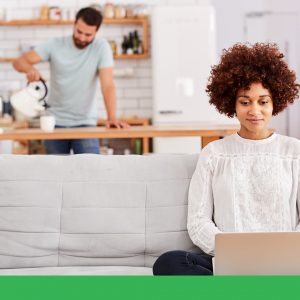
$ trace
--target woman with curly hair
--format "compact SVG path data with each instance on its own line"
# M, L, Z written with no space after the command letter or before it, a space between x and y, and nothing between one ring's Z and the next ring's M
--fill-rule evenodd
M188 221L187 227L191 240L204 252L192 253L184 251L172 251L165 253L158 258L153 267L153 274L158 275L213 275L212 258L214 254L215 234L223 232L263 232L300 231L299 213L300 201L299 181L300 177L300 141L294 138L280 135L269 130L268 124L272 117L282 111L298 97L299 86L296 82L296 76L284 60L284 56L275 44L268 44L258 43L253 45L245 44L237 44L223 52L220 63L212 68L206 91L210 98L209 102L221 113L231 118L236 116L240 123L240 129L237 134L225 138L208 144L200 154L196 169L190 183L189 196Z

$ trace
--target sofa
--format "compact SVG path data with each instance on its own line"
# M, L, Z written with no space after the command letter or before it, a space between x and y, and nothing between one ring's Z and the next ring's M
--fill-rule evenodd
M187 232L187 203L189 184L197 162L197 154L176 155L172 154L163 154L143 156L127 155L111 156L87 154L69 156L21 155L0 155L0 275L152 275L152 265L160 254L169 250L179 249L199 252L198 248L193 245Z

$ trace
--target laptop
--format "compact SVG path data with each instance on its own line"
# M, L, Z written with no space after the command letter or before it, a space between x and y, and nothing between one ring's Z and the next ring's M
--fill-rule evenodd
M300 232L260 232L258 233L221 233L216 235L215 242L214 275L300 275Z

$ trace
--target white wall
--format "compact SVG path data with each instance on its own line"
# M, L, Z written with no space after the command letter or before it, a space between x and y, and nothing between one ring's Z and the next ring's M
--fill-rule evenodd
M217 48L220 54L222 49L227 48L231 46L237 42L242 42L244 38L244 17L248 12L253 11L262 11L266 10L266 5L264 0L253 0L249 1L241 0L212 0L211 3L215 7L217 23Z

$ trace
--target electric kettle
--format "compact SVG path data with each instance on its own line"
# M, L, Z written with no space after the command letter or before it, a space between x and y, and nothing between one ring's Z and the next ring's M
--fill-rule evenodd
M45 97L46 97L48 93L48 89L46 84L44 80L40 80L38 81L34 81L27 84L26 88L12 94L10 101L12 106L15 110L23 115L28 118L33 118L39 115L43 111L49 107L48 103L45 101Z

